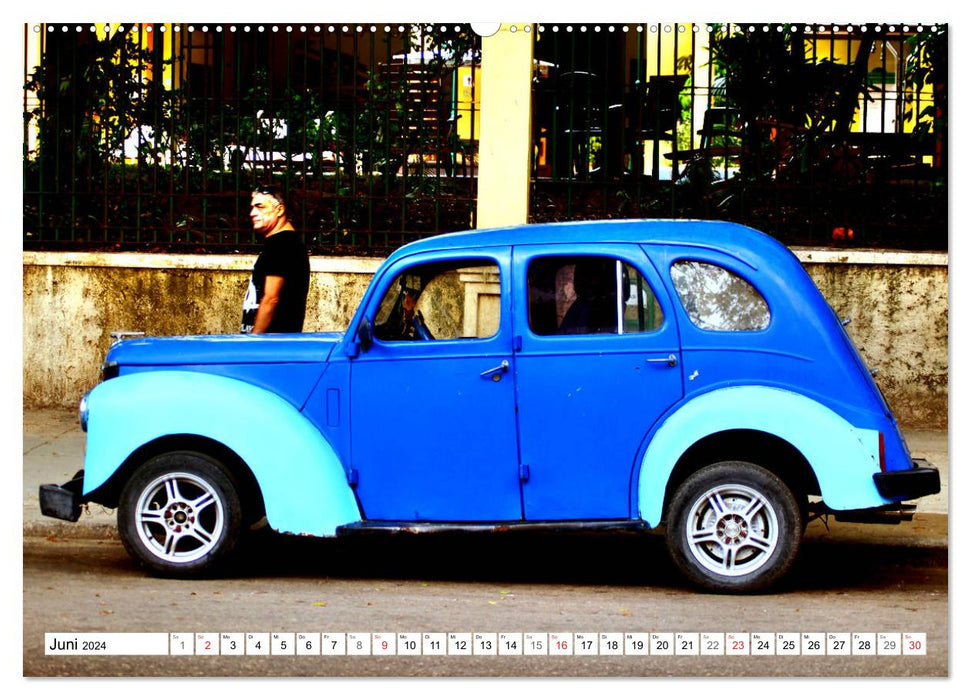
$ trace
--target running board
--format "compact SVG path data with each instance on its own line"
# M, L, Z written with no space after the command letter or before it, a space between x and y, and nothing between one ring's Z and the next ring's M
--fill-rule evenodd
M579 532L592 531L596 532L615 531L642 532L650 529L643 521L621 520L606 520L602 521L544 521L536 522L510 521L483 523L451 522L362 521L338 527L337 536L357 534L390 533L413 534L490 533L513 532Z

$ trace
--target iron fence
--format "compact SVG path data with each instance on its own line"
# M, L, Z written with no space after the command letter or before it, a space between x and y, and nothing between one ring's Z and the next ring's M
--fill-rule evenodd
M288 193L292 217L313 249L340 252L384 251L423 235L474 226L477 113L473 76L478 69L480 39L466 27L392 26L137 25L110 27L47 25L33 38L40 51L25 80L24 246L192 249L202 251L247 250L256 243L248 220L249 194L255 185L276 182Z
M541 27L536 40L533 117L535 149L531 205L532 221L640 217L688 217L726 219L749 224L792 244L860 245L928 249L947 249L947 34L945 25L704 25L648 23L634 26L556 25Z
M24 150L24 247L245 252L256 244L248 219L249 191L273 180L287 191L295 221L315 253L383 253L417 237L475 226L481 41L467 25L46 25L25 27ZM946 25L645 25L544 25L534 31L530 221L632 217L702 217L740 221L768 231L786 242L947 249L947 40Z

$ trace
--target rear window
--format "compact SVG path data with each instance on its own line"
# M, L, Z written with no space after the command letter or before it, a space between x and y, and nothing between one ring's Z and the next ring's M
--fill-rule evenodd
M689 260L683 260L673 263L671 270L671 277L682 304L691 322L702 330L723 331L752 331L765 329L770 323L770 311L764 298L747 280L722 267L711 263Z

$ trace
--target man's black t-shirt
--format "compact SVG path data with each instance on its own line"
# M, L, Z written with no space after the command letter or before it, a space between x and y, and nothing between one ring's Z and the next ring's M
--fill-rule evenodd
M253 328L257 310L264 294L265 281L268 276L275 276L284 278L280 299L267 332L273 333L302 332L309 282L309 257L299 235L295 230L284 230L265 238L263 249L254 266L249 286L243 303L242 332L249 333Z

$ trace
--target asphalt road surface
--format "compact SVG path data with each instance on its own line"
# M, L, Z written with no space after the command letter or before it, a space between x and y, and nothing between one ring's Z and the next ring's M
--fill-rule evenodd
M335 541L259 536L247 544L243 560L226 577L192 582L148 577L132 563L118 541L28 536L23 545L23 672L25 676L119 676L528 677L581 676L585 677L834 676L940 677L949 675L947 516L928 516L894 527L812 523L793 571L779 591L755 596L716 596L689 590L671 568L661 535L544 534L442 535L366 535ZM335 632L696 633L926 633L925 655L672 656L526 656L61 656L45 654L45 633L173 632Z

